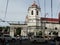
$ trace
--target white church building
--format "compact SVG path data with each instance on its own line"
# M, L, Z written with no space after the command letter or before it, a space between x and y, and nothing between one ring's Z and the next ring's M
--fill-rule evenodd
M41 17L41 13L40 15L41 11L41 8L34 2L28 9L28 13L25 20L25 23L23 24L17 23L19 24L11 23L10 24L10 36L14 37L15 32L16 34L16 30L19 26L21 29L21 35L23 36L27 36L27 33L31 32L35 33L33 34L36 35L36 32L43 31L41 32L45 35L50 35L52 36L54 31L55 32L59 34L57 35L60 36L60 14L59 12L59 17L57 18L51 18ZM51 33L52 34L50 34L50 33Z

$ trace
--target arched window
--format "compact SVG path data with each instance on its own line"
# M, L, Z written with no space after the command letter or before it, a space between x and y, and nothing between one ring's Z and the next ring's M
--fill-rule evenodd
M58 32L55 32L54 30L53 35L58 35Z
M48 34L51 35L51 32Z
M37 16L38 15L38 11L36 11Z
M47 29L47 27L44 28Z
M33 15L33 9L31 12L31 15Z
M55 30L57 30L57 27L55 27Z

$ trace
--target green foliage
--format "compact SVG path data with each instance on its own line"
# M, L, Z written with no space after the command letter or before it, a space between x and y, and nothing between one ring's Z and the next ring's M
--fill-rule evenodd
M5 31L9 30L11 28L7 26L6 28L5 26Z
M1 30L4 28L0 27L0 31Z
M16 31L16 35L20 35L21 33L21 28L17 28Z

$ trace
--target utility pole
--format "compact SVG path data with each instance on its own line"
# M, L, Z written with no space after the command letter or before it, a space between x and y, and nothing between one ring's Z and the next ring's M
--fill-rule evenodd
M42 32L43 32L42 34L43 38L45 36L45 32L46 22L42 22L43 28ZM44 18L46 18L46 0L44 0Z
M53 18L53 11L52 0L51 1L51 18Z
M51 18L54 18L53 17L53 5L52 4L53 4L52 0L51 0ZM51 31L53 30L53 26L52 23L54 22L51 22L51 27L50 25ZM53 19L51 19L51 20L52 20Z
M9 0L7 0L6 8L5 13L4 20L6 17L8 6Z

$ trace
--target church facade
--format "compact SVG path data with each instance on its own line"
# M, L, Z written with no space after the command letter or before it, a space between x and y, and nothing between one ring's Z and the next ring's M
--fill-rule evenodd
M28 13L26 17L25 22L24 24L18 24L10 23L10 36L14 37L15 33L16 33L16 29L19 28L21 28L21 36L27 36L28 33L34 33L35 36L36 34L36 32L42 31L42 34L45 35L49 35L53 36L53 32L55 32L59 35L57 36L60 36L60 13L58 18L49 18L43 17L45 18L41 17L40 11L41 13L41 8L34 2L28 9Z

